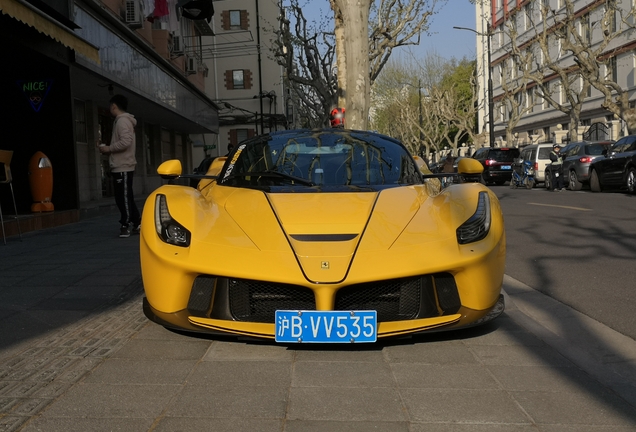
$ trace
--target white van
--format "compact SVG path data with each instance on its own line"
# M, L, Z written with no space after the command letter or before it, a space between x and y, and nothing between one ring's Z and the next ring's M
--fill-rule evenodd
M551 143L545 143L541 144L532 144L521 148L521 152L520 157L524 160L528 160L532 162L535 173L535 187L537 183L544 183L545 179L545 167L551 163L549 157L553 144Z

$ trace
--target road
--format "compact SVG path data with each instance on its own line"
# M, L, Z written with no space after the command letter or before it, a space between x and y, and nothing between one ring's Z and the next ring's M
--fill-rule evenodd
M508 247L506 274L538 290L629 337L636 339L636 317L632 310L636 298L636 197L620 192L602 193L598 194L587 191L549 192L542 188L513 190L506 186L492 186L500 200L505 218Z

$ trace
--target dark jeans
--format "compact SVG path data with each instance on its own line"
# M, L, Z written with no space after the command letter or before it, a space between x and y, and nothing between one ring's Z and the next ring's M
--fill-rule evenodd
M561 167L557 168L559 169L554 169L554 167L553 166L552 173L553 186L555 190L563 189L564 187L563 171Z
M140 224L140 214L134 200L133 191L133 179L134 171L124 172L111 173L113 180L115 201L121 214L120 221L121 226L127 226L132 223L133 227L135 227Z

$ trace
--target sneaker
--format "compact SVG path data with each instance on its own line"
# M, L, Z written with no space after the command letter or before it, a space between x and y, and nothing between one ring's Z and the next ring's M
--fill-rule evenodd
M132 230L132 234L140 234L141 225L139 224L135 226L134 226Z
M121 238L125 238L130 237L130 230L128 226L123 226L120 228L120 232L119 237Z

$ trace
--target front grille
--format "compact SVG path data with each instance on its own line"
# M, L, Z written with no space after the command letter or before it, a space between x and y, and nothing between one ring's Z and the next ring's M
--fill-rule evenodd
M336 294L335 299L334 310L377 310L378 322L398 321L434 317L456 313L461 306L458 290L453 276L449 272L436 274L359 284L341 288ZM273 323L276 310L316 310L314 292L306 287L240 279L220 279L227 282L227 295L226 299L229 305L229 316L238 321ZM207 294L211 289L202 289L210 286L208 282L196 282L190 299L194 306L194 298L199 298L200 304L208 307L210 303L206 295L194 295L195 288ZM219 299L219 287L214 298ZM215 303L213 312L213 316L217 307Z
M378 322L407 320L417 318L420 309L421 289L420 277L416 278L402 279L367 283L343 288L339 290L336 296L335 310L376 310Z
M249 280L229 279L229 298L231 314L238 321L273 323L276 310L315 310L315 300L313 291L307 288L291 285L278 284Z

